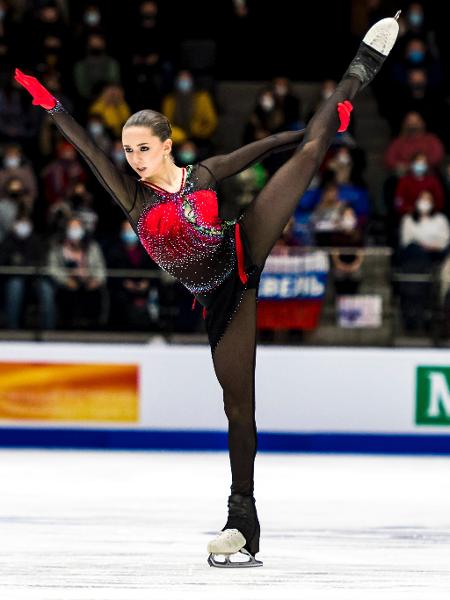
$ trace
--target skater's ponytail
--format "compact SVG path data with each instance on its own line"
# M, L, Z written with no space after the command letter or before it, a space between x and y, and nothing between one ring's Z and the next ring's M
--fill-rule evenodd
M123 127L125 129L132 126L138 126L150 128L155 136L157 137L163 142L171 137L172 131L169 120L161 113L149 109L145 109L137 112L130 116Z

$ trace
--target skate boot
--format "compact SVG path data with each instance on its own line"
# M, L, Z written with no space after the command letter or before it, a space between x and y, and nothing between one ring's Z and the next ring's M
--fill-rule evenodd
M389 54L397 38L399 27L397 21L401 12L399 10L394 18L386 18L381 20L376 23L369 29L360 45L356 55L343 77L356 77L362 84L361 89L367 86L372 80L378 72Z
M209 543L207 549L209 553L208 562L210 566L226 568L263 566L262 562L255 559L255 555L259 550L260 528L255 505L254 497L231 494L228 500L229 513L227 522L220 535ZM249 560L239 560L239 554L246 556ZM224 556L224 560L217 560L216 555ZM231 555L236 555L237 560L230 560Z

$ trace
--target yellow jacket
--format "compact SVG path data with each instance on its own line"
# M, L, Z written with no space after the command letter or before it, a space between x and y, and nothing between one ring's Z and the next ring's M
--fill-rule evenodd
M212 136L217 127L218 117L209 93L205 91L198 91L194 93L194 107L193 114L190 125L190 131L186 131L173 122L175 111L175 104L176 100L174 94L169 94L163 99L162 110L163 114L168 118L172 126L172 139L175 144L179 144L191 137L203 139L207 139Z
M118 104L119 105L106 104L103 100L99 99L91 105L89 111L90 115L97 114L101 116L106 126L111 129L117 138L121 137L122 128L131 113L128 104L124 101Z

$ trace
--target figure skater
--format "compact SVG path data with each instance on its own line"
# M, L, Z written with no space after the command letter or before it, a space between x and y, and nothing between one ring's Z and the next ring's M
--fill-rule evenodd
M258 566L263 564L254 558L259 549L260 529L254 499L254 463L256 452L255 395L256 313L259 279L267 256L278 239L322 160L338 128L340 115L342 131L348 124L352 100L359 90L368 85L380 68L395 42L398 31L397 16L378 21L366 34L354 58L332 96L323 103L304 131L279 133L245 146L229 154L216 156L186 167L176 167L172 157L171 125L163 115L151 110L142 110L131 116L123 127L122 140L127 160L140 179L120 172L57 100L33 77L16 70L15 79L33 95L33 104L43 107L52 117L60 131L78 150L101 183L124 212L144 247L153 260L190 290L203 309L215 373L223 391L224 407L229 426L228 439L232 478L231 493L228 500L228 519L221 533L208 544L209 562L212 566ZM218 182L243 170L271 153L297 147L295 153L274 175L236 221L222 218L227 208L215 194ZM230 556L239 552L248 555L245 561L230 560Z

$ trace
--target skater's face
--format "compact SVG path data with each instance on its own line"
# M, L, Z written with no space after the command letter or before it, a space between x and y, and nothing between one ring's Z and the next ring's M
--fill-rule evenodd
M122 133L122 142L126 158L131 167L139 174L142 179L147 179L158 173L165 165L170 156L172 145L172 141L168 139L162 142L159 137L155 136L151 128L142 126L131 126L124 129Z

